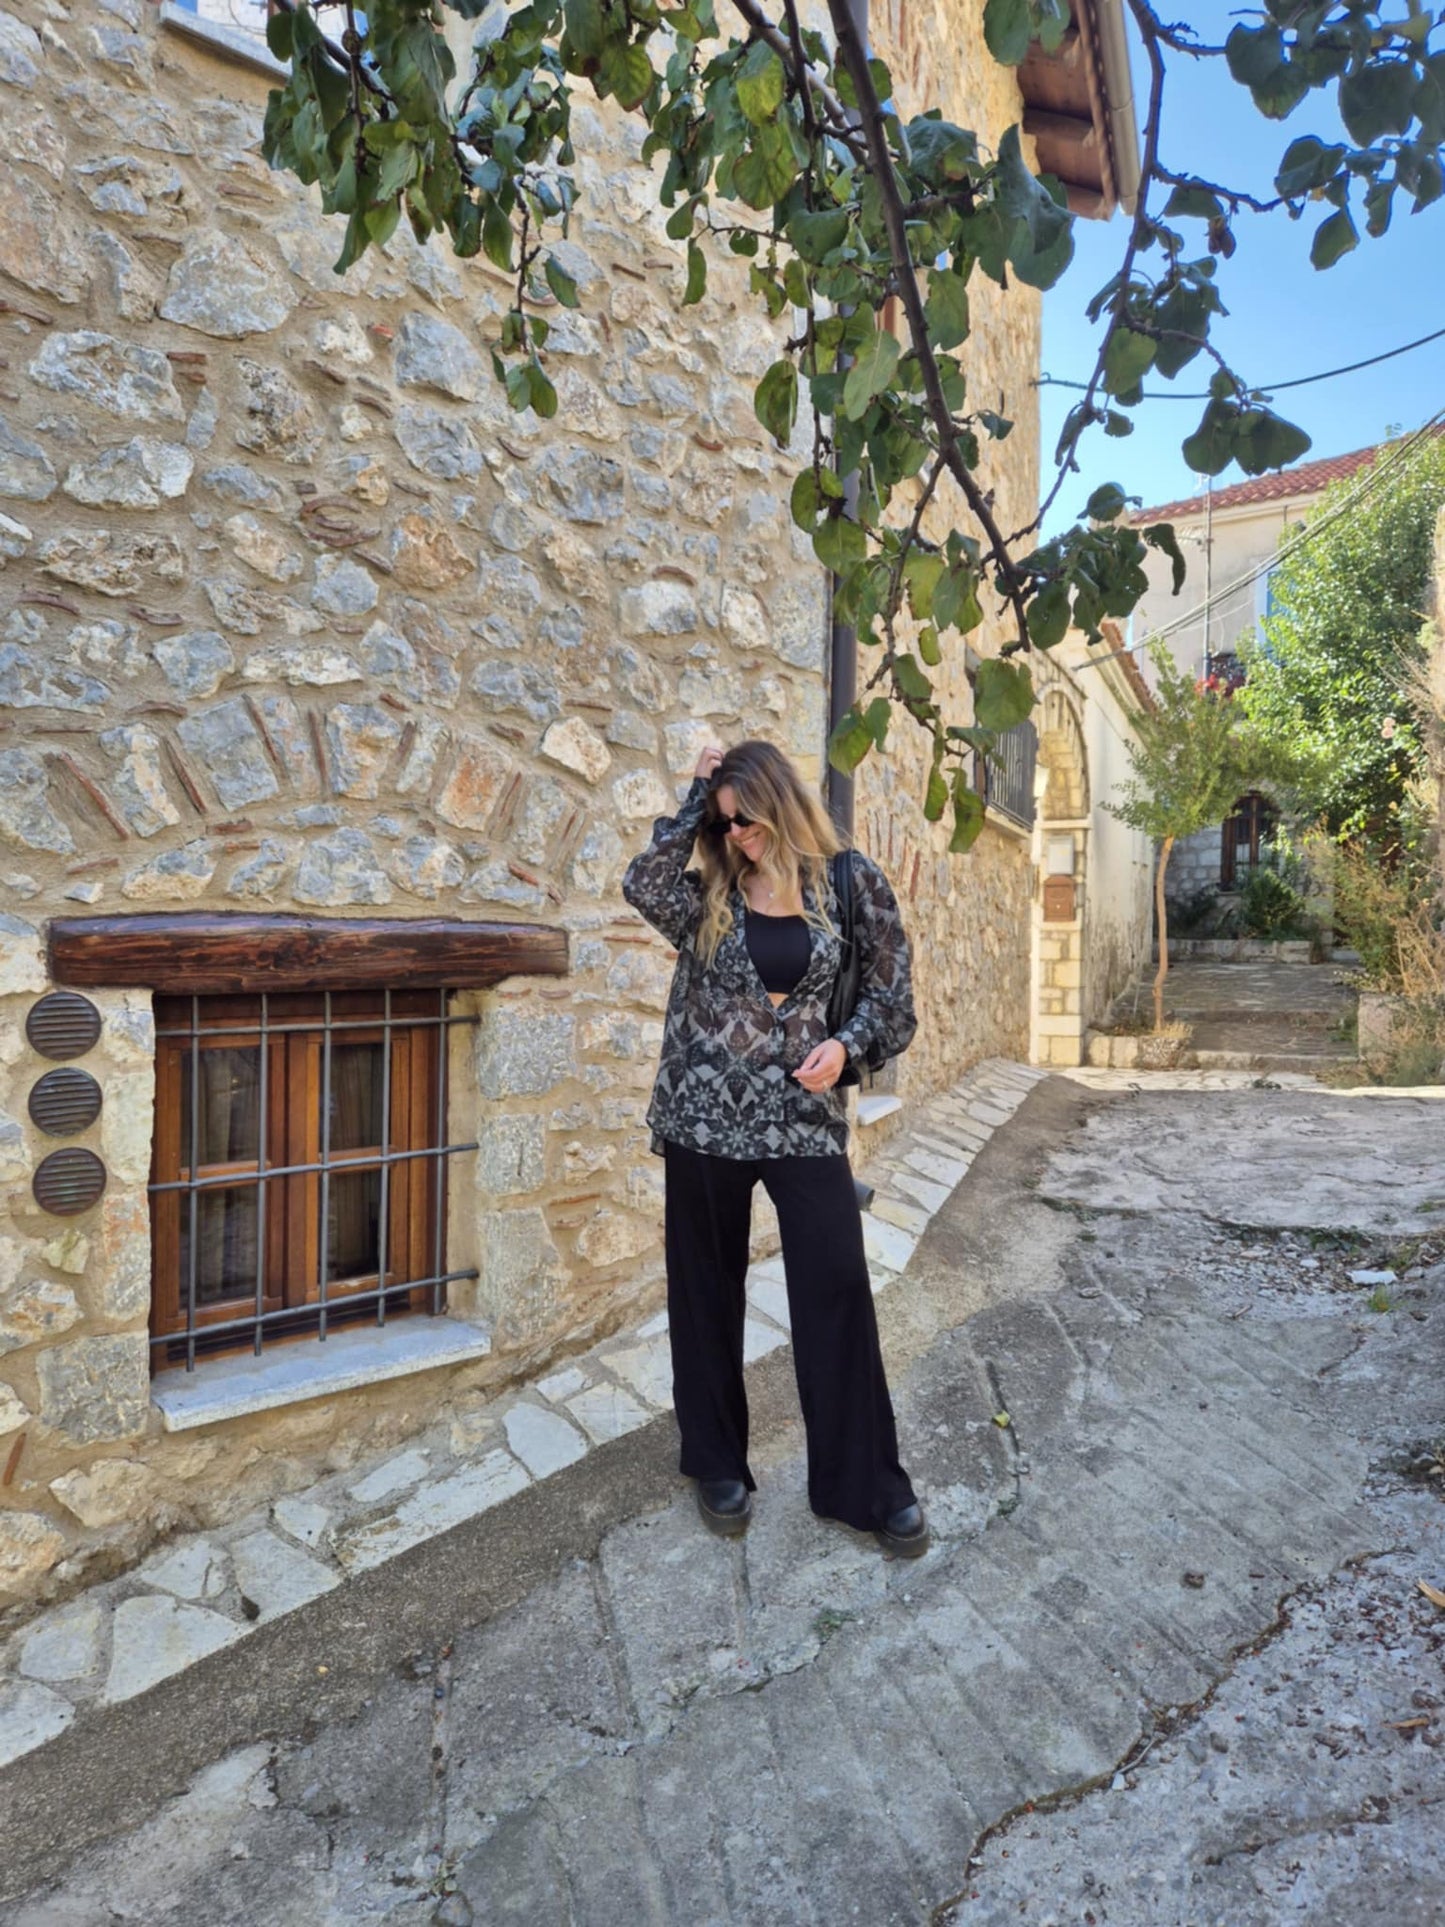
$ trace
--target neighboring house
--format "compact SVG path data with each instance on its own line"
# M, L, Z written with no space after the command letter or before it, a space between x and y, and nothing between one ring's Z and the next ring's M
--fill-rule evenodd
M787 512L792 471L754 419L751 389L784 335L749 299L744 262L720 261L703 304L682 310L683 272L631 134L607 109L580 107L585 198L564 251L584 305L552 316L553 423L514 414L490 376L484 338L511 290L494 267L396 237L342 280L331 272L340 234L257 150L269 76L245 0L228 0L221 34L175 0L75 0L35 28L0 13L0 568L0 1104L0 1602L31 1602L133 1558L177 1522L228 1519L493 1393L660 1302L660 1176L643 1123L672 957L620 899L619 876L710 740L770 735L822 779L829 695L827 582ZM921 814L922 750L904 722L858 780L857 838L893 875L916 940L921 1036L895 1079L899 1096L939 1088L986 1054L1023 1054L1072 987L1043 983L1040 893L1046 863L1073 877L1071 941L1111 890L1088 848L1113 700L1047 662L1041 729L1018 732L975 854L959 861ZM1084 6L1059 56L1023 70L1080 203L1106 213L1133 151L1116 0ZM901 93L996 137L1026 104L984 51L978 5L875 21ZM1005 527L1028 522L1037 500L1038 297L981 286L969 359L975 393L1010 396L1021 418L986 475ZM948 700L967 701L962 651Z
M1326 488L1372 463L1378 451L1371 446L1135 512L1130 519L1137 525L1172 522L1189 569L1181 595L1172 596L1169 561L1152 550L1146 565L1151 585L1131 617L1131 640L1162 636L1178 665L1199 679L1213 678L1223 690L1239 686L1245 678L1240 645L1270 611L1270 585L1279 545L1316 504ZM1241 798L1227 820L1175 844L1166 880L1169 897L1177 902L1209 892L1232 893L1266 852L1278 815L1269 798L1253 792ZM1137 657L1147 677L1150 669L1142 647Z

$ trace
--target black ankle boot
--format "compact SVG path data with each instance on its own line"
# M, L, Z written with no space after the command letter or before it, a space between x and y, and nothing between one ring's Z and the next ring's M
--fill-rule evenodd
M742 1480L698 1480L696 1484L696 1499L699 1512L708 1529L719 1536L728 1537L738 1536L745 1532L751 1517L751 1494Z
M874 1533L881 1548L897 1557L916 1558L927 1552L931 1543L931 1535L921 1506L915 1502L890 1516Z

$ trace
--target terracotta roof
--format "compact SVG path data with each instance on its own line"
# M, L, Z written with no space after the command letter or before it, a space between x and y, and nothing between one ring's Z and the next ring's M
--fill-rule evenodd
M1329 484L1354 474L1372 461L1381 445L1374 445L1348 453L1308 462L1212 491L1212 509L1216 511L1321 493ZM1133 525L1203 516L1211 497L1202 494L1133 512L1128 518Z

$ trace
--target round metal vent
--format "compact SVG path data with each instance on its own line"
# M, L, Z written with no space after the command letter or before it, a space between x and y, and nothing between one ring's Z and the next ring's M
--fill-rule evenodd
M31 1008L26 1021L26 1034L31 1047L41 1055L54 1060L67 1060L81 1056L92 1048L101 1035L101 1018L96 1006L87 998L75 992L57 991L44 996Z
M73 1136L87 1129L99 1114L102 1102L101 1088L92 1074L78 1068L68 1067L51 1071L40 1078L30 1091L28 1105L30 1117L41 1130L52 1136L64 1137Z
M42 1209L54 1215L74 1215L85 1211L95 1204L105 1189L107 1176L104 1164L93 1152L82 1147L68 1147L51 1153L44 1158L34 1174L32 1188L35 1199Z

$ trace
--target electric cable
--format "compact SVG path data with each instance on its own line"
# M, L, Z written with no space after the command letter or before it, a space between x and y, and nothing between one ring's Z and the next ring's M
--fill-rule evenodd
M1252 392L1272 394L1332 379L1377 365L1445 337L1445 327L1415 340L1379 354L1336 368L1276 383L1252 384ZM1145 400L1192 401L1213 399L1209 391L1178 391L1172 390L1146 390L1141 398ZM1034 385L1038 387L1055 386L1082 391L1086 391L1090 383L1045 375L1040 375Z

